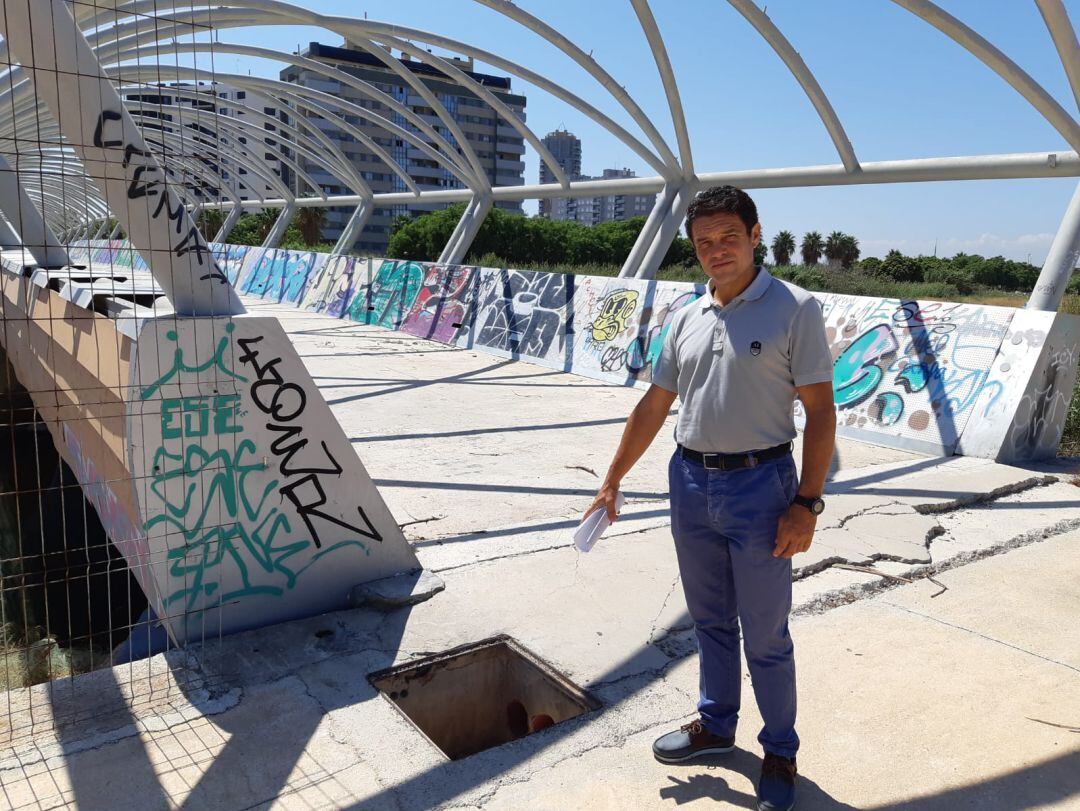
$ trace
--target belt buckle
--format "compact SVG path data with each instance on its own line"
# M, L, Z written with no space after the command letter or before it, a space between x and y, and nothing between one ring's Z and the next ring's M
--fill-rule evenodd
M746 467L751 468L758 466L759 462L757 456L753 453L746 453Z
M718 453L703 453L702 456L703 463L705 468L711 470L722 470L722 455ZM710 464L710 459L713 459L713 464Z

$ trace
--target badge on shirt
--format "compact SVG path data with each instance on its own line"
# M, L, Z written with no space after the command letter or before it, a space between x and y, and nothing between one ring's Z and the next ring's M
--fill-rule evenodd
M756 356L760 354L762 349L762 345L760 341L753 341L750 346L750 351L752 355Z

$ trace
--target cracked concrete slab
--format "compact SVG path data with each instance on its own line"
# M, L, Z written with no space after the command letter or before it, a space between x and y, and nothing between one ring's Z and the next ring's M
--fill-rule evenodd
M747 678L739 754L728 763L674 769L653 763L647 751L653 737L693 715L698 672L668 525L665 475L672 421L624 484L630 499L619 521L589 555L572 550L569 533L590 501L638 392L531 366L289 310L283 321L426 567L441 576L447 588L426 603L385 613L358 609L254 631L60 685L76 696L88 717L45 738L14 737L0 754L0 805L13 807L213 808L670 808L724 801L745 807L757 763L753 741L757 722ZM840 442L820 534L810 553L796 558L794 634L799 658L806 808L1005 808L1025 790L1049 803L1080 798L1080 789L1061 775L1080 773L1073 733L1047 724L1076 716L1075 634L1054 632L1075 619L1080 492L1056 470L1025 470L972 459L933 459L845 440ZM599 698L602 709L461 761L450 762L366 680L369 673L500 633L509 634ZM48 727L64 692L39 688L8 695L8 726L33 718ZM979 760L1003 706L1009 711L1009 742L1020 754L994 751ZM939 579L949 591L920 580L913 584L830 566L847 560L898 577ZM1015 679L1037 686L1039 695L1013 695Z

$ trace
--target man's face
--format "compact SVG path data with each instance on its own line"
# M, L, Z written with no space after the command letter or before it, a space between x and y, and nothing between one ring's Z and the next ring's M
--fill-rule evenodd
M755 224L749 234L738 215L727 213L715 213L701 216L695 219L693 226L693 242L698 259L705 273L719 286L730 285L754 270L753 252L760 240L760 224Z

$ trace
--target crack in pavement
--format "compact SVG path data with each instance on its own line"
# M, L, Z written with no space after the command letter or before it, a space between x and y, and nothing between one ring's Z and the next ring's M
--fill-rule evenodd
M988 492L955 499L951 501L914 505L915 512L925 515L939 514L954 512L969 506L995 501L1006 496L1013 495L1040 487L1045 487L1060 482L1059 477L1050 475L1039 477L1034 477L1002 486Z
M681 576L677 573L674 578L669 589L662 602L659 610L651 623L650 632L646 644L649 645L653 644L655 635L657 630L656 626L676 588L680 580Z
M494 557L460 563L440 568L433 568L428 570L438 574L500 561L549 551L573 548L573 544L568 542L517 552L510 552Z
M983 639L1062 667L1080 673L1080 668L1051 658L982 633L973 629L944 620L882 599L881 604L886 605L912 615L958 630L963 631Z
M839 529L846 529L846 525L854 519L868 515L897 516L915 514L932 515L953 513L968 507L989 503L1036 488L1049 486L1061 481L1057 476L1047 475L1015 482L986 492L944 502L911 505L897 499L881 504L874 504L842 517L837 523L819 527L816 532ZM793 581L805 579L828 569L837 563L863 565L881 561L920 565L932 563L932 558L925 560L895 556L883 552L855 560L836 556L802 567L797 567L793 573ZM453 571L496 561L548 552L574 546L569 541L528 550L508 553L493 557L431 569L437 573ZM670 526L670 521L623 532L610 532L604 537L615 538L644 533ZM946 531L939 525L929 531L938 534L927 538L926 547L929 552L931 541ZM652 500L634 500L633 505L645 505L666 502L667 498ZM456 537L452 534L423 540L443 540ZM896 507L905 508L895 512L884 511Z
M976 550L961 553L936 564L920 565L901 574L909 580L929 579L946 572L1072 531L1080 528L1080 518L1061 520L1049 526L1022 533L1002 543ZM806 616L817 615L837 607L875 596L881 592L907 585L885 578L876 581L855 584L820 595L794 608L791 616Z
M842 517L838 523L817 528L816 532L833 529L841 529L845 527L847 523L856 518L871 514L884 515L903 515L903 512L897 513L882 513L877 511L890 507L897 506L906 506L899 499L881 504L871 505L856 512Z
M335 743L342 746L354 756L357 762L365 763L368 767L368 772L372 777L383 795L389 797L398 811L405 811L402 801L393 787L386 784L373 764L365 759L365 753L351 740L342 739L342 733L336 729L337 723L333 715L333 711L325 705L321 699L312 692L310 685L304 677L299 672L293 675L301 686L305 695L312 700L322 713L328 737ZM285 796L284 791L275 796ZM316 784L311 782L306 788ZM297 787L296 792L303 789Z

